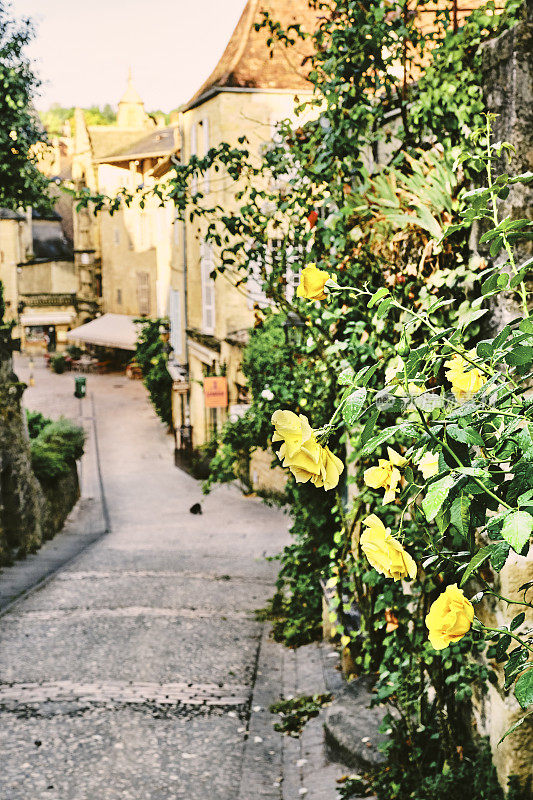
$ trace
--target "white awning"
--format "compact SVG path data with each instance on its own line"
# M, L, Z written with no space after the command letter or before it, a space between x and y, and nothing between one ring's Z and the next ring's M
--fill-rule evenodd
M68 325L72 323L75 318L75 313L67 311L57 311L58 312L23 313L20 318L20 323L22 327L41 326Z
M137 327L134 321L134 317L111 313L106 314L72 330L67 333L67 339L72 342L82 342L107 347L135 351L138 334Z

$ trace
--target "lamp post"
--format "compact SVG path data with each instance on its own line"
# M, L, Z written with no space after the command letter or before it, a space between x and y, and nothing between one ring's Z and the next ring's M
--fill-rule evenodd
M303 329L306 327L306 324L299 315L293 312L289 312L283 325L286 345L298 349L302 342Z

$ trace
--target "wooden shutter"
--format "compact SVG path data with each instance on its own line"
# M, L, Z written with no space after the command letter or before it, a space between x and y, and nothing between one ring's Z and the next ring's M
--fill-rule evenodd
M148 272L137 272L137 286L138 304L139 314L148 316L150 313L150 276Z
M214 281L211 277L211 273L213 268L213 256L211 243L207 242L202 242L201 249L201 272L202 294L203 330L207 333L213 333L215 326L215 286Z
M173 349L173 355L176 356L181 355L182 351L181 309L181 299L179 291L171 289L169 297L170 340L170 344Z

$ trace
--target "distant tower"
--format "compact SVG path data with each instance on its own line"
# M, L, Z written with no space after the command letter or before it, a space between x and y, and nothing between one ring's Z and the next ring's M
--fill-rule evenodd
M128 84L125 92L118 105L117 126L123 128L141 128L150 126L150 119L144 109L144 103L133 85L132 72L130 68L128 78Z

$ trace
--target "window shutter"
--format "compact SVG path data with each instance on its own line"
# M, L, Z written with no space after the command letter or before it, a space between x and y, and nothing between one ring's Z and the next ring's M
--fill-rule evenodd
M144 315L150 315L150 275L146 272L137 272L137 290L139 314Z
M190 156L197 155L197 126L194 122L191 127L190 134ZM194 176L191 181L191 190L194 195L197 191L197 178L198 177Z
M208 117L204 117L202 121L203 143L203 151L202 155L206 156L209 150L210 145L209 126L209 121ZM204 190L207 194L210 190L210 177L209 170L207 170L204 177Z
M211 273L213 268L213 255L211 243L203 241L201 247L201 271L202 293L203 328L205 333L213 333L215 326L215 285L214 281L211 277Z
M171 289L169 297L170 340L170 344L173 349L173 355L176 356L181 355L182 351L181 311L181 299L179 291Z

